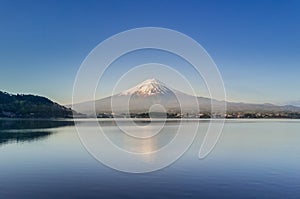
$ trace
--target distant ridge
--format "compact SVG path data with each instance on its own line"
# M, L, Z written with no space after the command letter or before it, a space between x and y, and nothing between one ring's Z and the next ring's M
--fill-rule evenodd
M16 95L5 92L0 91L0 117L11 118L68 118L72 117L73 113L71 109L58 104L45 97L32 95L16 94Z
M199 106L201 112L211 112L211 108L212 100L217 109L226 103L227 107L227 114L250 113L283 113L287 112L292 113L300 113L300 107L292 106L293 105L279 106L270 103L262 104L238 103L230 102L224 102L213 99L196 96L192 96L171 88L161 81L154 79L149 79L129 89L112 96L97 100L80 103L73 106L73 109L82 113L89 114L93 113L93 108L96 107L96 113L106 113L117 112L121 113L125 111L125 102L129 101L129 105L130 113L135 113L148 112L150 107L155 104L161 104L165 108L167 112L180 112L180 110L189 113L193 113L195 109L195 106ZM114 103L114 110L112 110L111 103L112 99ZM180 105L176 97L181 98L181 103Z

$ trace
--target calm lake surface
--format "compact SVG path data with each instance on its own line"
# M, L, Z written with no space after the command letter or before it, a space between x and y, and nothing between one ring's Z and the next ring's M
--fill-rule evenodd
M190 148L181 158L171 165L161 170L149 173L137 174L126 173L114 170L100 163L89 154L81 143L72 122L65 120L58 121L10 120L0 120L0 198L53 198L57 197L76 198L178 198L300 198L300 120L227 120L222 134L219 141L213 151L204 159L198 159L198 152L208 125L208 121L190 121L182 124L189 125L193 122L199 122L199 129L196 139ZM173 121L165 124L163 137L161 136L159 142L133 146L133 150L155 148L169 141L175 133L174 129L179 124ZM124 148L128 147L124 141L124 136L112 121L100 121L114 141ZM80 127L88 132L95 127L88 121L82 121ZM122 125L129 125L125 121Z

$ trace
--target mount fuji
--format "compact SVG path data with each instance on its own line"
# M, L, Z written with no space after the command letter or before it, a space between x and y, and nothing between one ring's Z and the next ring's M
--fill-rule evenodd
M141 83L134 87L120 93L118 96L134 95L137 96L145 97L159 95L170 95L174 94L172 90L167 87L164 83L158 80L154 79L149 79Z
M115 95L104 98L94 101L89 101L72 105L73 109L81 113L88 114L92 114L95 106L96 110L96 113L123 113L127 112L134 113L148 112L151 107L156 104L160 104L168 112L182 112L195 113L199 111L204 112L210 112L212 103L214 103L216 110L226 103L227 107L227 112L300 112L300 107L290 106L292 105L278 106L271 104L259 104L239 103L219 101L218 100L190 95L174 89L168 86L164 83L156 79L149 79L127 90L121 92Z
M82 113L91 114L95 104L96 112L99 113L107 113L111 112L118 113L125 113L129 108L130 113L148 112L151 107L156 104L160 104L168 112L180 112L180 109L187 111L193 111L197 106L198 108L197 102L199 97L195 97L176 90L169 87L164 83L156 79L148 79L133 87L127 90L121 92L115 95L94 101L90 101L77 104L73 105L74 109ZM208 98L202 98L206 105L210 107L211 100Z

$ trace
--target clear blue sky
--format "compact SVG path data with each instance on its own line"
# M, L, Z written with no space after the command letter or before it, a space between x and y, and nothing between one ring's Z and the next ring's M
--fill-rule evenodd
M229 100L235 101L279 103L300 100L300 93L298 88L300 84L300 1L278 1L274 0L266 1L262 0L254 1L167 1L163 0L139 1L53 1L22 1L0 0L0 90L16 93L32 93L46 96L60 103L71 103L73 81L82 61L95 46L108 37L125 30L138 27L155 26L169 28L185 33L200 43L212 57L219 68L224 80Z

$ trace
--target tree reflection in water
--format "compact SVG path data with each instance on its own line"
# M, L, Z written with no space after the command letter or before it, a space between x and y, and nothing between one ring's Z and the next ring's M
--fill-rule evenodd
M71 120L27 120L7 119L1 119L0 122L0 145L11 142L27 142L34 141L46 138L56 131L52 130L54 128L73 125L75 123Z

